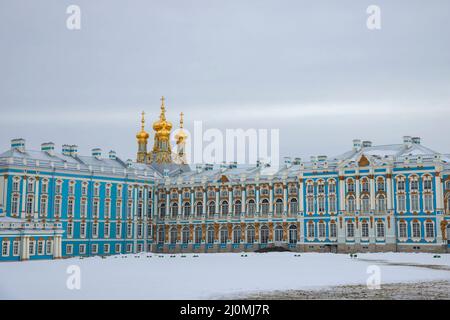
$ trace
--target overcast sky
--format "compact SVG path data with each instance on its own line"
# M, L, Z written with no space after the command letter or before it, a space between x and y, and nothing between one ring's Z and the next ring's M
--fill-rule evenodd
M180 111L185 113L186 128L191 129L194 120L203 120L205 128L280 128L280 155L308 157L319 154L335 155L350 150L353 138L370 139L376 144L400 143L403 135L421 136L423 144L444 153L450 153L450 46L449 1L381 1L225 0L133 1L103 0L41 1L0 0L0 150L8 150L10 138L21 137L26 139L28 148L39 149L42 142L53 141L59 150L62 143L78 144L82 153L89 154L92 147L101 147L105 152L113 148L121 158L135 158L140 111L144 109L150 122L158 117L160 95L165 95L169 118L176 125ZM81 30L71 31L66 28L66 7L75 3L81 7ZM381 30L368 30L366 8L374 3L381 8Z

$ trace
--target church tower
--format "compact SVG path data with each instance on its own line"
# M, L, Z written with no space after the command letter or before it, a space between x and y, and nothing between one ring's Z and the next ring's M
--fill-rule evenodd
M159 164L168 164L173 163L172 159L172 155L170 143L170 136L172 127L172 123L166 120L165 111L165 100L163 96L161 99L161 109L160 116L159 120L153 123L153 128L155 132L154 143L152 154L152 162Z
M186 153L186 141L188 137L187 133L183 130L184 126L183 113L181 113L180 116L180 127L178 131L175 136L177 146L176 161L179 164L187 164Z
M145 130L145 117L144 119L145 114L143 110L142 114L141 123L141 128L140 132L138 132L136 136L138 145L138 149L136 161L139 163L143 163L146 162L147 156L147 143L149 136L149 135Z

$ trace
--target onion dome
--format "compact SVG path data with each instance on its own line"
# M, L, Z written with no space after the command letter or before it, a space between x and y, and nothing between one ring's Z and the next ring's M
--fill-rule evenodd
M161 99L161 108L160 119L157 121L153 123L153 129L160 135L170 135L170 132L172 128L172 123L166 120L165 113L165 107L164 102L165 100L163 96Z
M175 138L177 142L178 143L187 139L188 135L187 134L183 129L184 125L184 121L183 118L184 114L182 113L180 113L180 127L176 134L175 133Z
M145 113L143 110L142 114L141 125L141 130L136 135L136 139L137 137L138 142L146 142L149 137L149 135L145 130L145 120L144 115L145 117Z

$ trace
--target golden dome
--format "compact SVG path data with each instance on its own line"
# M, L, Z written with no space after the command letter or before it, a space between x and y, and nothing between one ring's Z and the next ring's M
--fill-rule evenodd
M175 135L175 139L177 140L177 143L183 140L186 140L188 136L186 132L183 130L184 124L183 115L185 114L181 113L180 114L180 128Z
M164 135L170 135L170 132L172 128L172 124L171 122L166 120L165 113L164 97L162 97L161 100L161 108L160 119L157 121L153 123L153 129L158 133Z
M144 115L145 117L145 113L143 110L142 114L141 125L141 131L136 134L136 136L137 140L141 141L145 141L144 142L149 138L149 134L145 131L144 126L145 128L145 120Z

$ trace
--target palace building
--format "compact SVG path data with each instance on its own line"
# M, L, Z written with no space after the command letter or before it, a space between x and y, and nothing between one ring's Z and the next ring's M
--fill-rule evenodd
M354 140L351 150L335 157L315 156L307 160L286 158L284 165L276 169L260 161L252 166L240 166L235 163L218 165L204 164L191 167L186 160L186 142L188 135L183 129L183 113L176 137L176 150L172 150L170 139L173 126L166 118L165 101L162 97L159 119L153 123L153 148L147 148L150 135L146 130L143 112L140 130L136 136L138 146L136 160L121 160L113 150L105 156L99 148L93 149L91 156L80 155L76 145L63 145L61 152L56 152L54 142L42 143L40 151L28 149L23 139L13 139L9 150L0 154L0 261L65 258L69 257L134 253L149 251L170 253L187 252L241 252L276 246L284 247L293 251L342 252L412 251L450 252L450 156L436 152L422 145L419 137L404 136L401 143L389 145L374 145L369 141Z

